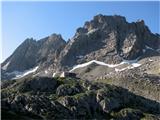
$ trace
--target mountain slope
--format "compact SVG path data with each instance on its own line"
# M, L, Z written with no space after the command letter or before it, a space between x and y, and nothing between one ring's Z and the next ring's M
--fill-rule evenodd
M156 50L156 49L160 48L160 36L156 34L152 34L149 30L147 26L145 25L143 20L131 23L128 23L124 17L120 16L105 16L100 14L100 15L95 16L91 21L84 23L86 24L82 27L77 29L76 33L74 36L68 43L60 55L60 60L59 65L62 66L69 67L79 63L82 63L87 62L93 60L97 60L102 61L106 63L111 63L113 64L118 63L124 59L130 60L135 59L143 55L143 49L146 49L146 46L150 47Z
M116 15L112 16L107 16L99 14L93 17L93 20L85 22L83 27L78 28L74 36L66 43L61 36L54 34L38 41L32 39L28 39L21 44L9 58L2 63L2 79L14 78L16 75L12 73L21 73L26 74L24 73L33 69L38 66L38 68L34 75L39 76L50 76L50 77L54 74L58 72L68 71L72 69L76 65L81 64L95 60L102 62L106 64L118 64L125 60L130 60L141 59L146 58L150 56L159 56L160 54L159 50L160 46L160 35L151 33L149 29L145 24L143 20L139 20L136 22L128 23L125 18L126 17Z

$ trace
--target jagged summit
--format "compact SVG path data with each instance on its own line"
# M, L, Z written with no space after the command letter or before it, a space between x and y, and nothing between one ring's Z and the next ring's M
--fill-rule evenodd
M80 31L85 32L85 31L87 32L93 29L97 29L98 28L109 26L110 24L113 25L113 23L118 24L123 23L127 23L126 19L125 18L125 17L119 15L109 16L104 15L100 14L99 14L95 16L94 16L92 20L90 21L86 21L83 27L78 28L77 31L78 32Z
M50 35L48 39L49 41L53 41L51 40L55 41L59 40L60 41L64 41L61 35L60 34L56 34L54 33Z
M144 23L143 21L128 23L124 17L116 15L114 16L107 16L99 14L99 15L92 17L94 18L90 21L85 22L84 26L77 29L77 30L74 36L69 42L61 53L60 56L60 61L59 65L66 66L73 66L74 64L81 63L85 61L89 61L95 59L114 64L119 62L123 59L125 59L130 60L135 59L143 54L143 49L145 49L145 45L146 45L154 49L158 49L159 47L159 38L158 36L151 33L148 28ZM76 56L83 56L83 59L78 57Z

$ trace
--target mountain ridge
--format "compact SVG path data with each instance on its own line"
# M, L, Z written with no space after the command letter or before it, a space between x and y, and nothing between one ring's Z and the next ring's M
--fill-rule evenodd
M50 77L54 72L59 71L67 71L71 69L74 65L83 63L88 62L92 60L96 60L110 64L117 64L124 60L122 59L131 60L136 59L141 56L147 53L146 45L153 50L156 55L160 53L155 51L160 48L160 35L151 33L149 29L145 24L143 20L139 20L135 22L130 23L126 21L125 17L119 15L109 16L99 14L95 16L94 15L93 19L84 23L83 27L78 27L75 34L67 43L60 34L53 34L40 40L36 41L32 39L27 39L17 48L13 54L9 57L1 64L2 68L2 77L6 72L21 71L27 70L39 65L38 71L43 74L48 72ZM46 71L48 68L48 71L44 73L43 71Z

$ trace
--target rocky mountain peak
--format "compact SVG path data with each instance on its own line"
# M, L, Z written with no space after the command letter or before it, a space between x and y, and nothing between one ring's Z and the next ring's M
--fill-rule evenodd
M97 15L93 17L93 21L100 23L109 22L111 21L109 20L115 20L121 22L126 22L126 18L122 16L118 15L108 16L100 14Z
M49 41L64 41L64 40L60 34L56 34L55 33L51 34L48 38Z
M22 42L22 43L17 49L20 47L27 47L31 45L36 44L37 41L34 39L32 38L28 38L23 41L25 42Z
M32 38L27 38L14 52L9 58L2 63L2 70L4 70L4 72L16 72L14 71L22 72L26 70L30 69L39 65L39 64L43 64L47 62L52 61L52 64L56 56L66 43L60 34L52 34L51 36L47 37L44 38L37 41Z
M92 20L90 21L85 22L84 27L86 29L89 31L92 29L100 28L104 28L106 26L113 26L115 24L122 24L126 23L126 21L125 17L123 17L118 15L110 16L106 16L101 14L97 14L99 15L94 16Z
M30 42L37 41L33 38L28 38L23 41L25 42Z
M112 63L113 64L118 63L124 59L130 60L135 59L143 55L143 49L145 49L145 45L147 45L156 49L158 48L158 44L159 38L157 35L151 33L151 32L145 24L143 20L139 20L136 22L130 23L126 21L125 17L117 15L112 16L108 16L100 14L95 16L94 16L92 20L90 21L85 22L84 26L77 29L75 36L70 40L60 55L60 66L62 65L68 66L72 66L75 64L82 63L87 61L94 60L94 59L103 61L108 63ZM83 56L84 57L79 57L79 56Z
M57 49L58 45L62 45L66 44L66 42L62 37L60 34L56 34L54 33L49 36L43 39L38 41L39 43L40 45L41 43L41 48L45 48L44 47L47 49L51 47L53 48L51 49Z
M139 19L135 22L143 25L145 25L145 21L143 19Z

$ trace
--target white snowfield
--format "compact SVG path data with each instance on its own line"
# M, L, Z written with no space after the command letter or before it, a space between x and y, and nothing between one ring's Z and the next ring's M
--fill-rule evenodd
M93 63L94 63L105 66L110 67L115 67L121 65L121 63L119 64L107 64L103 62L95 60L94 60L81 64L74 66L73 69L70 70L70 72L74 71L75 69L84 67L89 65Z
M16 76L12 79L16 79L21 78L31 73L32 73L36 72L39 67L40 66L37 66L29 70L23 71L25 72L14 71L10 73L6 73L9 75L14 75Z
M120 72L125 70L128 69L132 69L140 66L142 64L137 63L133 63L128 66L120 69L116 68L115 69L116 72Z
M82 68L89 65L93 63L95 63L99 65L106 66L106 67L115 68L115 70L117 72L122 71L127 69L131 69L137 67L138 67L142 64L137 63L137 62L139 58L135 59L137 60L123 60L121 63L117 64L107 64L103 62L95 60L90 61L85 63L74 66L69 72L71 72L75 70L75 69ZM131 65L121 69L116 68L117 67L121 65L123 65L123 64L127 64Z
M120 72L125 70L129 68L127 67L121 69L115 68L116 73L117 72Z

